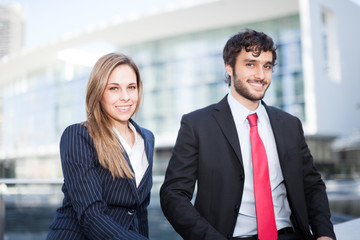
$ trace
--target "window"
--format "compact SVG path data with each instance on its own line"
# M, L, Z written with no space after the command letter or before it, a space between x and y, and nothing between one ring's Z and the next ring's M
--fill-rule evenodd
M324 48L324 72L332 81L337 82L341 82L341 70L339 48L338 40L337 35L337 28L335 19L335 15L330 9L323 8L322 13L323 44Z

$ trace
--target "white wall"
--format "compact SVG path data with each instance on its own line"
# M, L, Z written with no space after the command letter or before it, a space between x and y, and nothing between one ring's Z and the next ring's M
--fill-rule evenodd
M360 50L360 6L349 0L299 0L303 49L303 61L305 88L305 98L307 121L304 125L306 134L348 135L356 130L360 130L360 66L359 62ZM330 27L330 31L334 37L329 39L329 58L333 60L329 63L330 75L324 70L325 60L324 42L322 33L323 25L322 14L324 10L333 14L333 19L329 19Z

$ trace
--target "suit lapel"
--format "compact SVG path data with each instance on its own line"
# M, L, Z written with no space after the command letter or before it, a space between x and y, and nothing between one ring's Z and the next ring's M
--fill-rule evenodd
M242 164L242 159L240 145L238 136L235 124L231 110L227 100L227 94L217 105L216 103L214 110L215 110L213 115L217 122L225 137L228 141L234 150L241 164Z
M146 193L149 187L150 189L152 186L152 174L151 169L152 171L153 157L153 148L150 142L148 137L140 131L140 133L142 136L144 140L145 146L145 151L149 164L139 185L138 191L144 191L144 187L145 189Z
M269 107L263 102L261 103L264 105L268 115L274 136L276 144L279 159L282 170L284 171L283 166L284 168L285 163L284 158L285 160L285 147L283 125L283 121L278 115L274 108L270 107Z
M137 202L139 202L139 198L137 190L135 178L131 179L130 178L126 178L126 179L131 187L131 188L133 195ZM128 164L130 167L133 173L134 173L134 171L131 164L128 154L124 151L123 154L128 163Z
M141 135L144 140L145 147L145 151L149 164L140 183L138 187L136 187L136 183L134 178L131 183L132 189L134 190L137 196L142 197L142 194L145 190L145 192L149 192L152 186L152 171L151 173L153 162L153 150L152 141L150 141L151 137L147 135L145 131L142 131L142 130L131 118L130 121L133 125L138 133Z

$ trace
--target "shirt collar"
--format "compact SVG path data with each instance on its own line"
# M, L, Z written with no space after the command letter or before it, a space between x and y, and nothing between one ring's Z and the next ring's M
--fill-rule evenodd
M118 130L114 127L112 128L115 134L120 141L123 147L128 154L131 154L131 150L132 150L128 143L125 140L120 134ZM137 144L138 140L138 134L135 127L129 121L129 128L133 131L135 138L134 147Z
M267 116L266 110L264 106L260 100L260 102L258 107L256 110L252 111L249 110L245 107L232 96L231 91L228 95L228 102L232 113L234 118L243 123L247 122L247 117L248 115L256 113L258 116L258 124L264 123Z
M133 123L132 125L130 121L129 123L129 127L133 132L135 137L135 141L134 146L138 140L138 131L137 133L135 126L134 128Z

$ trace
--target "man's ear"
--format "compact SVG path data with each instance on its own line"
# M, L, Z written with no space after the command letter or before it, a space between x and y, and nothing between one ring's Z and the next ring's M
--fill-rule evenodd
M226 71L229 76L232 76L233 75L233 71L232 67L228 64L226 64Z

